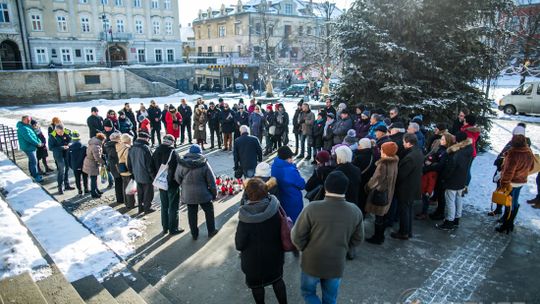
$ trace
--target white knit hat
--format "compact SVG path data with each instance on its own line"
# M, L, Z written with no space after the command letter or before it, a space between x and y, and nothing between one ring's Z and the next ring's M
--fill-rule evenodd
M515 135L521 135L525 136L526 131L524 127L520 126L517 126L513 129L512 134Z
M361 138L359 142L359 149L365 149L372 148L372 144L370 139L366 138Z
M256 167L255 172L255 176L258 177L270 177L271 175L271 168L269 164L265 162L260 162Z

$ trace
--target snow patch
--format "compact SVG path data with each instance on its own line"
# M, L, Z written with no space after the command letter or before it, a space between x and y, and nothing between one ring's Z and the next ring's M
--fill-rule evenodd
M32 181L29 177L0 152L0 188L7 193L6 201L20 216L22 220L40 244L49 255L67 279L72 282L89 275L94 275L97 279L102 279L113 272L126 267L110 248L106 246L103 242L85 228L56 201L49 196L41 187Z
M4 200L0 197L0 280L21 274L29 271L35 281L41 280L51 275L51 270L47 262L42 256L38 248L34 243L27 230L20 222L16 215L12 211Z
M95 234L114 251L123 258L125 258L134 253L134 248L133 241L142 236L145 226L142 220L134 219L127 215L122 214L109 206L99 206L88 211L79 218L84 224L89 229Z

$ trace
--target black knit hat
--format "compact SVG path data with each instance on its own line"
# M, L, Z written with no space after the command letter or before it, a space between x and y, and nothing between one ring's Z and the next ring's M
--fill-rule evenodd
M109 127L113 128L114 126L113 127L113 122L109 119L105 119L103 125L105 127Z
M284 160L291 158L294 155L290 148L287 146L281 146L278 150L278 158Z
M150 139L150 134L148 132L144 131L139 131L138 133L138 137L142 139Z
M461 142L467 139L467 134L464 132L458 132L455 137L456 138L456 142Z
M347 176L341 171L333 171L328 175L324 184L324 185L326 192L328 192L336 194L344 194L347 192L349 184L349 180Z

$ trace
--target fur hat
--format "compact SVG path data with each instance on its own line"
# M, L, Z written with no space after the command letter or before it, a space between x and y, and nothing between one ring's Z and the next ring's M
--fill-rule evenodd
M467 134L464 132L458 132L455 137L456 138L456 142L461 142L467 139Z
M398 150L398 147L396 143L392 142L387 142L381 145L381 149L384 154L389 157L395 156Z
M255 169L255 176L260 177L270 177L271 175L271 168L269 164L265 162L262 162L258 164Z
M372 144L370 139L366 138L361 138L359 142L359 149L368 149L372 148Z
M326 192L343 195L347 192L349 184L349 180L348 178L343 172L339 171L332 171L327 177L324 184L324 189L325 187Z

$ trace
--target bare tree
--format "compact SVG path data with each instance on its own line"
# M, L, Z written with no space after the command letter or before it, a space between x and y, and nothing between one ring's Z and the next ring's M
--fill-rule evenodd
M517 7L514 16L517 20L513 23L517 26L516 33L516 45L519 49L517 51L522 53L522 56L520 68L520 73L521 77L520 84L524 83L529 73L529 67L539 62L540 50L540 5L534 4L532 0L528 0L528 2Z

